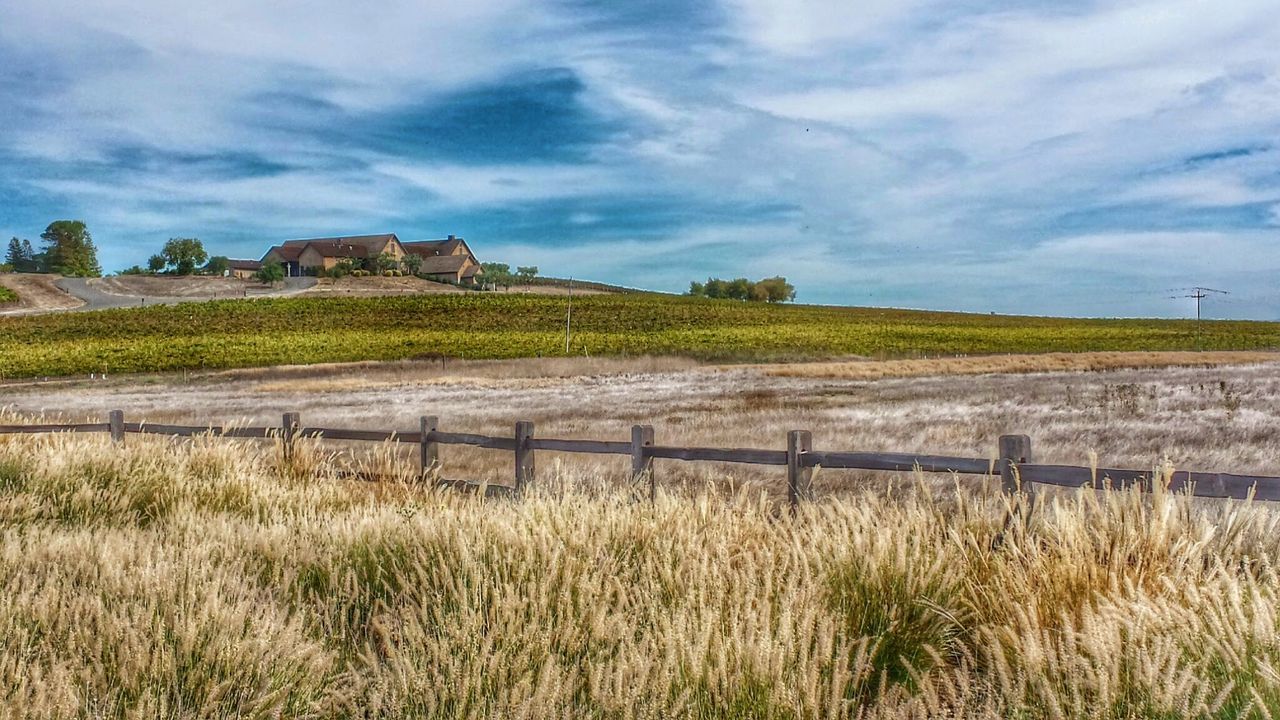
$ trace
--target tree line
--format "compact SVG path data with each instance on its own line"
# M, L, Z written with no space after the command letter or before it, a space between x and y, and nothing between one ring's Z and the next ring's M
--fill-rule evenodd
M794 301L796 294L795 288L782 275L753 282L745 278L727 280L716 278L709 278L704 282L691 282L687 295L717 299L731 299L775 303Z
M8 244L2 270L27 273L53 273L73 277L101 277L101 268L98 262L96 248L84 222L76 220L60 220L50 223L41 235L42 247L37 251L28 239L11 238Z

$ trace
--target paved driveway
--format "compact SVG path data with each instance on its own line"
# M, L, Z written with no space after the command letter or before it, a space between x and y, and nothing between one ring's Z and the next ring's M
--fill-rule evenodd
M54 282L59 287L86 303L72 311L85 311L153 305L173 305L192 302L207 302L208 298L192 297L142 297L134 295L119 295L105 292L91 286L87 278L61 278ZM250 292L247 297L279 297L297 294L315 285L317 281L315 277L296 277L285 279L281 288L259 292Z

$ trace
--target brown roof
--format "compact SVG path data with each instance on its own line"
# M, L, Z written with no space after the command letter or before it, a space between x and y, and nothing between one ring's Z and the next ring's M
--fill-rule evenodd
M337 237L329 237L288 240L282 245L303 247L309 244L321 243L361 245L367 247L371 247L383 245L392 240L399 240L394 233L364 235Z
M469 258L465 255L436 255L424 257L418 272L422 274L455 274L462 269Z
M323 257L335 258L368 258L371 249L364 245L333 241L311 241L306 244L305 248L310 248Z
M228 268L232 270L259 270L262 266L262 262L256 260L240 259L228 259Z
M278 245L271 248L264 256L274 253L287 262L296 261L305 247L301 246L286 246Z
M447 239L410 242L402 242L401 244L405 251L425 258L434 256L451 255L458 245L464 243L462 238L451 236Z

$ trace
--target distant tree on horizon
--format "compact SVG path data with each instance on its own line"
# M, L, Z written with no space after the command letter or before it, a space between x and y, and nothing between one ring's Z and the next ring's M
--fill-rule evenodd
M171 238L163 247L161 254L167 266L173 266L175 274L182 276L194 274L196 268L207 262L208 256L201 241L196 238Z
M796 293L794 286L787 282L785 277L776 276L755 282L742 278L727 280L716 278L708 278L704 284L696 281L691 282L687 295L697 297L705 297L715 299L730 299L774 303L794 301Z
M515 274L519 277L521 283L528 286L539 273L539 268L536 266L518 266Z
M153 254L148 260L148 268L152 274L163 271L167 264L165 258L159 254Z
M14 272L27 273L39 271L39 262L29 240L20 239L15 236L9 242L5 258L4 264L11 266Z
M488 262L481 265L484 281L492 285L495 289L500 285L509 288L512 283L513 277L508 264L504 263Z
M76 220L61 220L52 222L40 236L45 243L43 264L49 271L71 277L101 277L101 269L96 254L96 248L84 222Z
M202 271L207 275L220 276L225 275L230 268L230 261L228 257L224 256L211 256Z

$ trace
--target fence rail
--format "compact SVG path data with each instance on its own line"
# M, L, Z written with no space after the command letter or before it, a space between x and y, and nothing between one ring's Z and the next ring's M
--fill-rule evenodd
M535 478L535 451L630 456L634 482L647 482L650 500L657 494L653 460L704 461L786 467L789 501L793 506L812 497L811 479L814 468L928 472L1001 477L1003 492L1033 494L1035 484L1080 488L1113 489L1136 487L1149 492L1160 475L1156 471L1038 464L1032 463L1030 437L1019 435L1001 436L996 459L942 456L925 454L824 451L813 450L811 433L799 430L787 433L787 450L667 446L655 444L653 426L634 425L630 441L607 441L534 437L533 422L518 421L511 437L441 431L436 416L421 417L419 431L383 431L301 426L298 413L286 413L280 426L199 426L125 422L123 411L113 410L106 423L0 425L0 434L73 433L110 433L114 442L123 443L126 434L146 434L176 437L213 436L255 439L281 439L288 458L298 438L418 444L422 476L440 467L439 445L461 445L511 452L515 454L514 483L505 490L518 492ZM1168 490L1202 497L1280 501L1280 477L1176 470L1161 481ZM441 481L452 486L458 481Z

